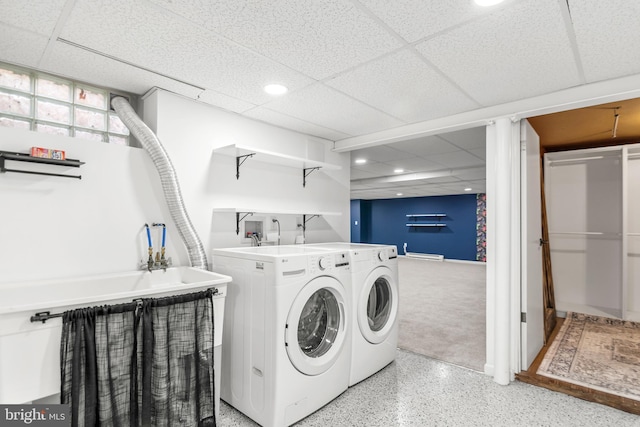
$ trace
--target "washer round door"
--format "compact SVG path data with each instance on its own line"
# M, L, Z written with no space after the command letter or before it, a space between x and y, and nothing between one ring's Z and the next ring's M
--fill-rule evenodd
M340 355L345 342L347 329L345 311L345 290L341 283L333 277L321 276L314 279L307 283L295 298L289 312L285 329L285 347L290 360L297 370L306 375L318 375L329 369L336 361Z
M380 266L374 269L367 277L360 292L357 304L357 315L359 327L362 334L367 341L373 344L378 344L385 340L391 331L396 320L398 307L398 285L389 268Z

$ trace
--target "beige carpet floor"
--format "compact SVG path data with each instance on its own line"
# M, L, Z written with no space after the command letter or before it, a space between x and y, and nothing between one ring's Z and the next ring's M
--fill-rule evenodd
M399 313L399 348L407 350L478 371L483 371L486 358L486 265L482 263L463 263L447 261L433 261L399 257L399 286L400 290Z
M569 312L557 336L549 348L537 372L538 374L640 401L640 323Z

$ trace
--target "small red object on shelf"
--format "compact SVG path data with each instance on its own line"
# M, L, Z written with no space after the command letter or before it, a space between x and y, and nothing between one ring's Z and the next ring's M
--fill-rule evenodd
M47 158L51 159L60 160L65 160L65 151L61 150L49 149L38 147L31 147L31 157Z

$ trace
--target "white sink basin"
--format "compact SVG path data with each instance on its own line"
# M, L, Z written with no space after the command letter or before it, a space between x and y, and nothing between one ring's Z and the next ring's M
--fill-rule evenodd
M31 316L44 311L56 314L72 309L100 305L126 303L140 297L160 297L194 292L217 287L218 293L214 298L214 345L218 354L222 339L222 325L227 283L231 282L231 277L191 267L173 267L166 270L140 271L85 277L44 281L0 284L0 402L4 404L22 404L60 393L60 345L62 322L60 318L49 319L46 323L30 321Z

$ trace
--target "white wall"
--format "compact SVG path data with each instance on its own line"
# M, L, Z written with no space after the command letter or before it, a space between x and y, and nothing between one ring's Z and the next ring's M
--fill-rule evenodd
M146 244L141 238L143 223L163 219L162 206L155 193L156 183L151 164L142 150L128 147L114 146L60 136L54 136L23 130L0 128L1 150L27 153L32 146L66 150L67 157L87 162L80 169L35 165L7 161L6 167L33 170L38 168L55 173L81 174L82 180L64 178L6 172L0 175L0 282L67 277L135 269Z
M137 148L116 146L16 129L0 128L0 150L26 152L33 146L66 150L67 156L87 163L78 169L8 162L7 167L29 169L43 167L54 173L82 174L82 180L12 173L0 173L0 283L79 276L133 270L146 254L146 237L143 226L145 222L164 222L168 224L167 254L173 257L174 264L188 265L187 253L169 216L155 168L145 151ZM171 156L179 178L188 211L206 249L241 242L235 235L235 221L212 213L213 206L251 205L255 197L275 206L309 208L343 212L339 217L311 220L307 239L349 240L349 155L332 153L330 143L308 140L307 136L249 120L164 92L156 92L150 98L157 97L154 102L145 103L146 114L151 118L157 113L152 125L159 126L160 138ZM324 161L341 164L343 169L334 173L314 172L304 190L296 171L278 167L244 167L240 182L235 182L235 167L231 158L213 159L213 146L240 141L302 156L309 149L326 157ZM294 227L295 218L282 219L283 227ZM154 244L159 248L161 232L158 228L154 233Z
M302 232L296 227L301 221L301 215L282 215L277 212L342 212L341 216L329 216L311 219L307 224L307 242L349 241L349 199L350 153L333 153L332 143L241 117L158 89L144 98L144 118L147 123L157 123L156 133L168 152L178 172L184 200L189 208L189 214L202 239L208 255L211 248L249 245L249 240L236 235L235 213L213 213L214 208L243 208L272 211L246 219L265 221L265 230L276 229L270 218L277 217L281 224L281 244L293 244L296 235ZM302 186L302 169L265 163L250 158L241 166L240 178L236 179L235 157L214 153L214 149L231 144L239 144L298 157L340 165L343 169L315 171L308 177L306 187Z

